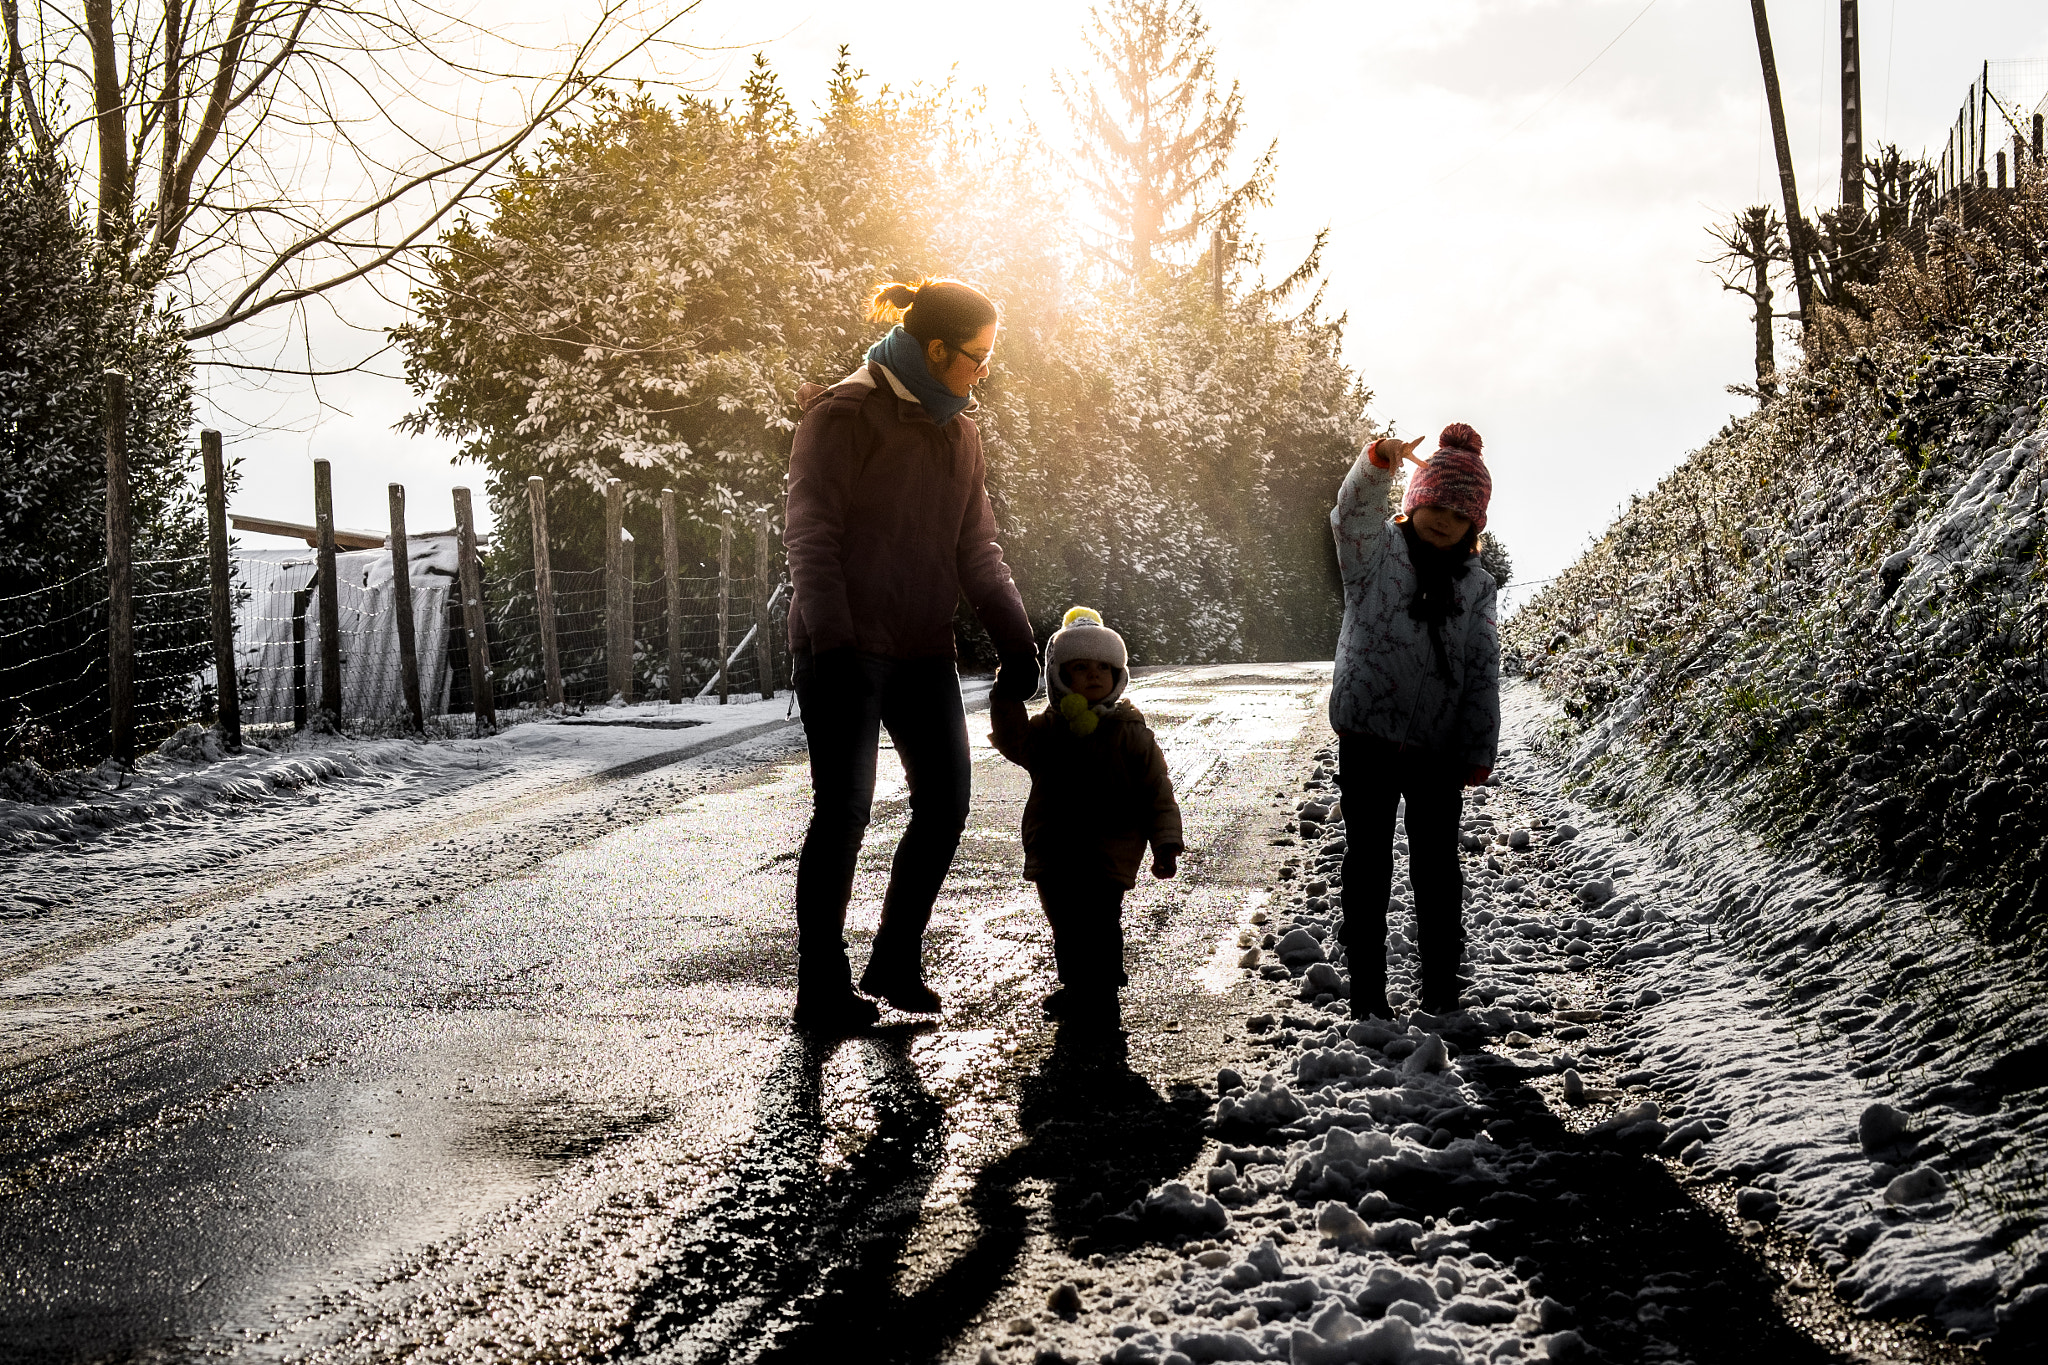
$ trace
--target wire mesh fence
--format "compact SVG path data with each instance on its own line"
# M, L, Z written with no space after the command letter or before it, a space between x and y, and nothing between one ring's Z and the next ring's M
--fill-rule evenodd
M98 761L85 736L105 736L107 730L108 606L104 563L60 582L0 599L0 726L7 758L32 758L51 768L79 766Z
M135 687L135 736L138 747L151 747L183 726L209 719L215 707L210 678L212 659L211 606L205 553L140 560L133 562L133 664Z
M1948 131L1937 166L1939 191L1944 195L1963 189L2004 188L2007 182L2000 169L2009 153L2011 182L2017 184L2020 161L2041 154L2035 134L2035 118L2048 113L2048 59L1984 61Z
M51 770L93 766L110 755L111 731L108 575L104 562L63 580L0 599L0 761L32 760ZM204 556L172 556L132 562L134 725L137 746L151 747L182 726L206 717L212 709L210 619Z
M61 581L0 598L0 763L29 757L52 769L95 766L112 751L108 575L104 562ZM228 556L236 688L242 722L252 728L305 728L323 713L321 555L311 550L236 551ZM211 722L218 714L208 556L194 553L132 562L134 738L138 750L155 747L186 724ZM409 720L397 621L396 567L388 549L336 553L332 588L341 679L340 715L345 728L367 730ZM713 690L720 667L719 577L681 579L679 618L671 624L666 580L660 574L632 581L631 669L636 700L668 697L672 630L680 695L694 699ZM414 609L419 690L425 716L459 716L475 706L453 537L410 537L405 561ZM483 594L495 703L500 709L543 708L548 702L538 592L531 568L483 578ZM566 704L576 710L610 699L605 572L565 570L551 573L558 655ZM759 631L766 631L770 692L788 669L779 596L761 622L753 577L726 578L728 690L738 698L760 693L763 683Z
M484 590L495 704L500 708L547 704L538 594L532 569L505 576L486 576ZM605 704L610 698L604 571L555 571L551 573L565 704L578 709ZM719 663L718 578L680 579L680 676L684 698L695 698L716 680ZM669 632L666 579L635 579L632 586L634 699L657 700L669 696ZM748 639L758 613L752 578L728 578L727 655L740 652L729 669L728 690L736 695L761 694L761 667L754 639ZM474 703L459 603L451 603L449 621L450 712L468 710ZM782 613L778 608L766 623L774 671L787 669L777 640Z
M245 724L304 724L306 703L305 672L307 653L306 621L311 604L317 559L311 549L300 555L231 555L231 571L243 599L236 613L237 683Z

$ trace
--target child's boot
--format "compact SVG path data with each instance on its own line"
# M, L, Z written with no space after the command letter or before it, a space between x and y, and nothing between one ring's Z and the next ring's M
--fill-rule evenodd
M1353 977L1350 1001L1351 1017L1356 1020L1370 1019L1387 1020L1392 1019L1392 1010L1387 998L1385 980L1382 976L1372 979Z
M1461 983L1454 968L1447 972L1425 972L1422 988L1421 1010L1434 1016L1454 1013L1461 1008Z

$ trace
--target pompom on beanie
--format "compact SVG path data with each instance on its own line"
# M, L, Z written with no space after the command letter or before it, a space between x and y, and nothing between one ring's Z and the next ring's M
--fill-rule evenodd
M1095 716L1105 715L1116 706L1128 683L1128 652L1121 635L1107 627L1098 611L1078 605L1064 615L1061 628L1051 636L1046 646L1044 673L1049 700L1067 719L1078 734L1092 731ZM1110 665L1114 680L1111 692L1092 707L1069 688L1062 676L1062 666L1080 658ZM1077 703L1070 715L1067 702Z
M1404 515L1421 506L1438 506L1472 521L1475 531L1484 531L1491 492L1491 477L1482 457L1483 442L1478 432L1465 423L1453 423L1442 430L1438 449L1423 467L1415 470L1409 478L1401 506Z

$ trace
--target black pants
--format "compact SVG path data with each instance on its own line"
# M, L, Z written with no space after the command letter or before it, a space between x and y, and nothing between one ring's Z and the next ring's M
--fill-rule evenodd
M1436 754L1395 748L1370 738L1340 737L1338 777L1347 841L1343 867L1343 937L1349 959L1354 994L1385 990L1386 911L1392 887L1394 822L1398 805L1406 798L1405 819L1424 999L1455 999L1458 989L1458 970L1463 948L1462 885L1457 842L1465 769Z
M1063 986L1082 993L1111 993L1128 982L1124 967L1124 942L1120 911L1125 889L1114 881L1040 878L1037 890L1052 930L1057 976Z
M949 659L904 660L864 654L858 657L873 690L866 696L827 695L819 688L809 654L799 653L794 661L795 683L809 750L814 807L798 866L796 888L800 994L845 992L852 985L844 935L845 916L874 796L880 731L886 728L903 765L909 791L910 821L896 849L870 963L893 974L919 974L923 935L970 810L971 767L966 723L955 664Z

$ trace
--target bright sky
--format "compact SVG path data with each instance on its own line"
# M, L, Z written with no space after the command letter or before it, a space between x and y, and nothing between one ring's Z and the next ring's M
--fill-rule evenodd
M1375 415L1411 435L1463 419L1483 432L1496 481L1492 520L1527 583L1558 573L1632 492L1646 489L1748 403L1724 388L1752 378L1747 302L1722 291L1700 259L1712 254L1704 225L1734 208L1778 201L1749 6L1733 0L1380 0L1212 0L1206 7L1221 73L1243 82L1251 150L1280 139L1278 201L1255 222L1277 271L1329 225L1328 307L1350 315L1347 355L1376 393ZM840 42L876 82L955 80L987 89L993 113L1027 112L1051 135L1064 127L1047 73L1082 63L1080 0L916 9L917 22L877 22L875 10L790 0L707 0L690 30L696 41L735 48L709 60L707 85L736 87L752 50L767 50L801 109L816 103ZM450 468L447 446L389 429L414 403L401 381L353 376L320 382L321 419L303 383L278 394L276 419L300 429L252 434L234 445L246 462L237 509L310 520L310 459L333 459L341 525L381 528L387 480L407 482L415 527L449 524L447 488L484 482L476 467ZM2048 11L2035 0L1862 0L1866 139L1935 152L1983 59L2048 58ZM1769 7L1801 191L1809 205L1834 203L1839 170L1838 0L1774 0ZM313 335L342 364L360 355L360 343L325 325Z

